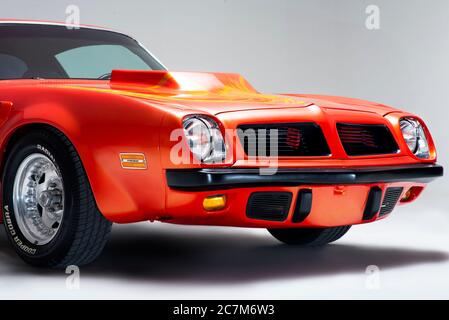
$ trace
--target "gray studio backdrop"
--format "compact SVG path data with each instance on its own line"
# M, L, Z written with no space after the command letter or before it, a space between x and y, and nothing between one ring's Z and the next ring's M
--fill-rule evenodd
M0 16L10 18L65 20L67 5L77 5L80 10L81 23L108 26L133 35L143 43L172 70L212 71L235 72L241 73L260 91L315 93L350 96L381 102L417 113L427 121L437 143L440 162L449 167L449 152L447 145L449 134L449 1L445 0L271 0L82 0L62 1L0 0ZM376 5L380 11L380 29L369 30L366 26L367 15L366 8L370 5ZM431 186L431 194L449 195L448 186L449 179L445 178Z

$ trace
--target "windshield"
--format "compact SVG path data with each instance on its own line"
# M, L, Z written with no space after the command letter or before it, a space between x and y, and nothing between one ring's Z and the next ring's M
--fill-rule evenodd
M163 66L153 57L135 40L125 35L109 31L85 28L77 29L69 29L64 26L42 25L0 25L0 80L13 79L109 79L112 71L116 69L129 70L164 70Z

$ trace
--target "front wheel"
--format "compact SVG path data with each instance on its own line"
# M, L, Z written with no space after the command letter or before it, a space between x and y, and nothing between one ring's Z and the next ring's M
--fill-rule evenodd
M18 255L28 263L34 266L61 268L71 265L81 266L90 263L101 253L111 229L111 222L107 221L98 210L89 183L78 155L73 146L63 134L53 129L31 131L15 143L8 155L3 178L3 218L8 237Z
M321 228L305 228L283 229L268 229L269 233L273 236L278 240L284 243L289 245L306 246L322 246L335 241L339 239L347 233L351 226L341 226L343 227Z

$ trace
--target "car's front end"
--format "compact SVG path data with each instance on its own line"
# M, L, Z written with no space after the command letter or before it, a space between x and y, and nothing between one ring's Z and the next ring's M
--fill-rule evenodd
M387 217L395 207L415 200L430 181L443 174L443 168L436 164L436 150L430 132L422 120L414 115L390 108L361 101L331 97L297 96L297 106L279 107L275 105L232 109L226 108L215 110L210 106L210 113L185 111L170 120L172 128L177 125L185 129L178 139L170 139L167 130L161 140L161 150L167 150L162 157L162 166L166 171L166 213L160 220L174 223L273 228L330 227L343 226L371 222ZM191 152L190 156L185 157L185 150Z

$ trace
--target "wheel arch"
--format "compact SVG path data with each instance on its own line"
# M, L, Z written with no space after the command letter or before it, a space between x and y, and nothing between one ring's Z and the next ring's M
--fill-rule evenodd
M20 126L11 131L3 142L1 148L2 152L2 156L0 166L0 176L3 177L5 167L7 159L15 143L28 134L33 131L41 130L50 131L55 130L59 132L65 136L70 141L66 134L54 126L44 123L29 123Z
M7 160L15 144L28 134L34 131L45 131L49 132L54 135L59 133L65 137L71 144L80 158L83 171L86 175L88 181L90 186L89 176L86 171L81 157L75 145L68 136L68 135L59 128L53 125L43 122L35 122L23 124L11 130L7 136L2 143L0 151L2 151L0 165L0 178L3 185L3 178ZM3 221L3 217L4 216L0 215L0 223L4 222ZM96 202L95 192L93 197L95 202ZM0 199L1 202L1 196Z

